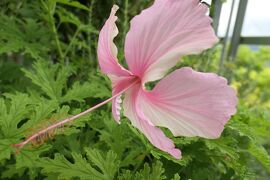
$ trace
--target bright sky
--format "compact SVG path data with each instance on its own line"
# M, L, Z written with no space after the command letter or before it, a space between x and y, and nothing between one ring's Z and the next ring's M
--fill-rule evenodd
M248 4L244 21L242 32L242 36L270 36L270 0L248 0ZM232 0L227 0L227 2L223 4L218 32L219 37L220 36L224 36L226 31L228 21L231 7L232 3ZM235 10L237 10L237 5L238 7L239 0L235 0L235 6L236 4ZM234 22L236 15L236 11L233 15L233 22ZM206 0L204 1L211 4L211 0Z

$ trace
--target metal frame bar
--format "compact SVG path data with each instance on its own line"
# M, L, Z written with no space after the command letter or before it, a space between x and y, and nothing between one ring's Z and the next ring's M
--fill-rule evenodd
M240 37L240 44L251 44L266 45L270 45L270 37Z
M229 38L228 38L230 27L231 24L229 22L227 29L225 37L221 38L220 39L223 46L220 58L219 70L219 74L222 74L223 64L225 60L230 61L234 60L237 54L237 51L240 44L244 44L265 45L270 45L270 36L247 37L245 37L241 36L243 24L248 2L248 0L240 0L238 6L237 12L237 16L234 24L232 37L229 46L229 50L227 51L226 45L228 41ZM216 12L215 10L214 13L213 19L214 18L213 26L216 32L217 33L219 17L222 4L221 5ZM230 22L232 18L232 14L234 10L235 0L233 0L230 15L229 20ZM221 1L215 1L214 7L218 6L217 3ZM216 13L218 13L218 17L217 18ZM227 78L230 80L230 77Z
M231 42L228 53L229 60L233 60L235 57L237 53L238 47L240 42L242 29L243 24L246 10L248 2L248 0L240 0L239 3L237 15L235 23L232 37Z
M214 10L213 21L212 25L214 30L216 33L217 34L219 24L220 20L221 11L222 7L222 1L220 0L216 0L214 4Z
M223 67L224 61L225 57L226 59L227 53L227 43L229 40L229 33L231 25L232 17L234 10L235 4L235 0L232 0L232 4L231 6L229 18L228 22L228 26L227 27L225 36L223 41L223 45L221 53L220 61L219 66L219 71L221 71Z

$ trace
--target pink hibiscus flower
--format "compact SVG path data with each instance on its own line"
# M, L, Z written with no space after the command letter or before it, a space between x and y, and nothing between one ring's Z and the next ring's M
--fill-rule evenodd
M108 75L112 82L112 97L101 103L81 113L69 118L63 120L39 131L20 143L12 146L17 148L21 148L30 142L34 141L42 136L45 136L55 129L86 114L111 101L113 115L116 121L120 123L121 95L124 94L124 99L123 104L124 110L124 114L132 123L137 128L145 135L154 146L170 154L177 159L181 159L181 151L176 148L172 140L165 136L163 132L156 126L166 127L172 132L174 136L198 136L206 138L218 138L222 132L226 123L236 111L237 99L235 90L227 85L227 80L224 78L212 73L207 73L197 72L187 67L176 70L164 78L163 77L169 69L176 65L182 56L190 54L198 54L203 50L212 47L218 40L213 31L211 24L211 19L206 14L208 7L197 0L155 0L154 4L139 15L132 19L130 29L126 36L125 45L125 56L129 69L128 71L118 63L117 56L117 48L113 42L114 37L119 33L115 23L118 18L114 15L119 7L113 6L110 16L100 32L97 52L100 66L102 72ZM152 90L148 91L145 87L145 83L162 79Z
M118 18L114 15L119 7L113 6L109 19L107 20L100 33L98 45L98 56L99 62L102 72L108 75L112 82L113 96L121 92L125 95L123 104L124 110L124 114L132 123L137 128L143 133L154 146L170 154L178 159L182 157L180 150L176 148L172 140L166 137L162 131L155 126L167 127L175 136L198 136L206 138L218 138L223 130L225 124L236 111L237 98L235 90L227 85L226 79L211 73L204 73L198 72L186 67L173 72L163 79L150 91L146 90L144 83L161 79L169 69L176 65L182 56L192 54L198 54L203 50L212 47L218 40L211 26L211 19L206 15L208 8L205 4L201 3L197 0L155 0L154 4L149 8L144 10L132 19L130 29L126 36L125 43L125 56L129 69L128 71L118 63L117 56L117 49L113 41L114 37L119 33L115 23ZM120 106L121 100L119 94L118 98L114 99L112 109L114 118L118 123L120 120Z

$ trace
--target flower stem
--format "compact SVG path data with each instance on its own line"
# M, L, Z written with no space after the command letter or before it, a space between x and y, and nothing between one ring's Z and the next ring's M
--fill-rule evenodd
M41 130L34 134L28 138L26 139L22 142L21 143L12 145L14 147L18 149L20 149L30 142L36 139L36 138L45 134L49 131L53 130L64 125L65 124L81 117L106 104L116 98L127 90L133 86L137 83L138 83L138 80L136 80L124 89L110 98L80 113L71 117L65 119L59 122L49 126L48 127Z

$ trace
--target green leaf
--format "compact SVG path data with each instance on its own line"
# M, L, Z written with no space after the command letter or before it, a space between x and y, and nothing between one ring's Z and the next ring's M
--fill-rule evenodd
M175 174L173 178L170 180L180 180L181 179L179 175L180 174Z
M52 38L47 28L43 24L39 23L36 19L28 18L24 19L24 22L22 19L18 19L14 17L10 17L2 14L0 14L0 54L6 53L17 52L21 52L29 54L35 59L41 59L41 56L48 52L51 38ZM48 36L44 36L45 33Z
M86 149L87 156L94 166L93 166L81 155L74 152L71 153L73 161L68 160L67 158L60 154L55 154L54 159L46 158L42 158L39 162L39 166L43 168L42 171L45 174L57 173L59 178L67 178L78 177L82 179L101 179L99 180L113 179L114 176L118 169L118 164L120 163L116 159L116 154L111 151L108 152L104 158L100 151L96 150ZM94 167L98 167L98 170L95 168Z
M6 168L8 169L3 172L1 172L1 176L0 177L3 179L12 179L12 178L15 174L17 178L23 176L23 175L25 172L26 168L17 169L16 166L17 165L11 164L12 165L7 165ZM16 168L16 172L15 170Z
M135 180L134 176L131 172L130 170L123 170L122 174L118 176L118 179L121 180Z
M109 151L106 155L107 156L103 156L99 150L95 149L88 149L90 148L86 149L86 153L89 160L91 160L92 163L100 169L103 174L104 179L113 179L119 167L120 162L119 161L117 158L117 156L113 151Z
M91 93L92 97L99 98L107 98L111 96L111 86L110 88L111 82L109 80L104 78L105 77L101 75L96 72L95 73L91 72L89 75L89 80L92 87L93 88L89 89L89 93Z
M165 171L163 167L162 168L162 163L159 161L157 161L153 163L151 169L148 163L145 163L143 169L142 169L134 174L129 170L126 170L122 171L121 175L118 176L118 179L121 180L155 180L159 180L166 179L166 177L164 174Z
M80 84L79 82L75 82L72 87L72 88L68 90L66 94L61 98L61 102L69 102L73 100L76 101L80 102L84 101L84 99L88 97L97 96L96 94L92 94L91 89L95 88L93 85L87 82Z
M74 7L88 11L89 11L89 8L85 6L77 1L69 0L55 0L55 2L66 5Z
M55 154L55 155L54 159L46 158L41 158L39 162L39 166L43 168L42 171L43 174L47 174L56 173L58 174L58 178L67 179L75 177L78 177L82 179L102 179L103 175L89 164L86 159L85 159L79 154L72 152L71 155L72 155L73 163L67 159L67 158L60 154Z
M239 153L233 146L235 142L236 141L232 141L234 140L228 137L227 138L221 137L221 138L214 140L204 140L205 143L207 147L211 150L217 150L219 155L222 156L223 154L223 156L228 158L228 156L234 160L237 160L239 157Z
M262 146L258 144L253 143L255 142L251 142L249 148L248 147L248 152L256 158L268 171L269 173L270 171L270 156L263 146Z
M68 11L64 8L60 7L58 7L56 12L58 15L60 19L60 23L70 23L76 25L78 27L82 24L78 18L79 17L77 17L72 13Z
M43 146L32 148L26 149L28 148L21 149L16 156L16 168L21 168L25 167L32 168L34 170L38 165L38 161L41 153L48 151L51 147L51 145L43 145Z
M166 179L166 176L164 174L164 170L162 166L162 163L160 161L156 161L158 162L152 164L152 168L151 169L148 163L144 164L144 166L143 170L140 171L135 174L135 178L139 180L140 179L149 180L153 180L160 179L158 180Z
M0 161L1 161L5 159L10 159L11 152L12 153L14 152L14 148L11 147L12 142L14 142L14 140L4 139L0 139Z
M18 135L17 132L18 127L17 126L19 122L25 118L28 112L29 108L30 101L28 96L26 94L18 93L14 95L12 94L5 94L6 97L10 99L10 106L6 106L4 100L0 98L0 115L1 113L0 120L0 126L4 137L7 138L14 138L14 136Z
M241 136L247 137L250 141L248 144L247 151L253 156L270 172L270 156L265 149L261 144L257 143L257 139L253 130L251 127L244 123L243 122L234 120L230 122L229 127L230 128L234 130Z
M23 70L27 77L31 79L33 83L37 85L43 92L46 95L51 99L53 100L60 101L62 94L63 88L66 86L67 80L71 73L71 67L67 66L62 67L61 68L59 64L53 65L45 61L39 60L41 61L36 61L33 66L35 71L31 71L24 69Z

